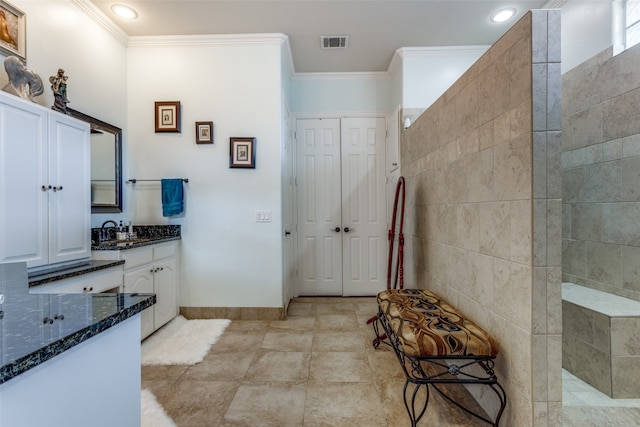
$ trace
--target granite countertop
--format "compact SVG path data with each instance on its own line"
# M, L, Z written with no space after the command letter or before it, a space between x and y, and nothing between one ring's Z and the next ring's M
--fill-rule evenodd
M134 239L116 240L111 240L92 244L91 249L96 251L113 250L126 250L160 243L175 240L180 240L181 236L165 236L161 237L139 238Z
M156 303L155 294L42 294L30 294L27 275L26 263L0 264L0 292L5 300L0 305L0 384L8 381L75 346L137 314Z
M106 228L109 238L105 241L99 240L100 228L96 228L92 229L92 244L91 248L93 251L116 250L126 250L160 243L168 241L177 240L181 240L181 225L139 225L132 228L137 237L133 239L116 240L115 235L115 227Z
M29 287L37 286L74 277L124 264L124 260L111 261L97 260L91 260L77 264L55 268L48 270L42 270L28 274Z

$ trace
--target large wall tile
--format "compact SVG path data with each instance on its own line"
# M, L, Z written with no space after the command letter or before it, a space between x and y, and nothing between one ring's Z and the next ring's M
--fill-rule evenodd
M613 287L622 288L622 278L623 274L622 269L621 249L619 245L615 245L590 242L586 242L586 252L587 278L596 281L607 284Z
M638 110L637 106L640 105L640 88L637 88L605 102L603 114L603 136L605 140L609 140L626 136L640 133L640 122L638 119Z
M622 167L620 159L615 161L605 162L586 166L585 177L584 200L587 202L614 202L621 201L622 189Z
M562 121L562 128L563 132L562 145L564 151L567 151L598 143L603 142L603 109L602 105L596 105L591 108L578 112L570 116L563 116Z
M496 362L496 370L509 396L509 404L502 422L506 425L531 426L533 422L532 406L544 408L557 382L548 383L560 377L560 347L548 344L550 330L559 341L560 308L562 193L560 110L560 75L548 61L559 62L559 11L537 11L527 14L502 37L448 90L401 135L402 175L413 177L407 183L407 190L427 209L414 209L413 214L425 217L414 221L416 235L411 240L411 246L424 245L422 252L412 247L413 257L422 257L425 272L413 271L415 277L425 278L419 285L440 293L493 335L502 348ZM525 366L531 366L535 359L537 383ZM477 398L490 406L489 395L481 393ZM584 167L582 163L581 182L576 191L584 187ZM539 132L534 135L534 123Z

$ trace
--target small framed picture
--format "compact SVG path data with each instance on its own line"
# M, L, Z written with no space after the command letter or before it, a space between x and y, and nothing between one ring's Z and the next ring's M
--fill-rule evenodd
M256 138L252 137L230 137L230 168L255 168L255 160Z
M196 136L196 144L213 144L214 141L213 136L213 122L209 121L210 122L195 122Z
M26 17L24 12L4 0L0 0L0 54L7 56L17 56L22 62L26 64Z
M172 101L170 102L155 102L155 132L180 132L180 101Z

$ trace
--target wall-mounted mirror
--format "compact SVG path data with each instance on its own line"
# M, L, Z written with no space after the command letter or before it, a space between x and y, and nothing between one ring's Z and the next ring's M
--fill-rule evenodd
M70 115L90 124L91 132L91 213L113 213L122 212L122 129L72 109L66 108Z

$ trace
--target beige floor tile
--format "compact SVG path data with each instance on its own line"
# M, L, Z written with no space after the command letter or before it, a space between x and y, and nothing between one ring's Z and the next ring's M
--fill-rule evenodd
M232 321L230 325L227 327L226 331L263 331L267 329L269 325L269 321Z
M304 427L338 426L387 427L379 396L372 383L327 383L309 382L307 389L307 396L304 414Z
M310 317L315 317L316 303L301 303L293 302L289 304L287 312L287 317L295 316Z
M193 427L214 426L219 424L231 402L236 391L240 385L240 381L181 381L175 386L170 394L156 397L167 413L179 427Z
M231 331L225 331L209 352L218 353L243 352L249 352L254 351L259 347L263 340L266 333L266 331L251 332Z
M366 357L363 352L313 352L311 358L311 365L309 377L310 380L320 382L372 382L372 374Z
M312 349L314 351L361 351L366 350L364 341L360 331L317 331L314 335Z
M316 330L320 331L321 330L327 331L328 330L338 331L353 330L358 330L359 326L355 314L329 314L320 316L316 314Z
M378 311L374 298L346 298L312 297L293 299L288 318L283 321L233 321L202 362L191 366L142 366L142 387L150 389L179 427L407 427L409 422L402 396L404 378L395 354L387 347L373 348L372 341L375 336L372 326L365 323ZM567 406L563 407L564 427L623 427L640 425L640 408L613 407L604 402L599 406ZM469 416L432 391L427 411L418 426L457 427L484 426L485 424ZM575 386L567 382L567 390Z
M243 383L238 389L224 417L225 426L262 427L297 427L302 426L305 404L305 397L306 383Z
M333 303L318 303L316 309L316 315L339 314L354 314L355 307L352 302L347 300Z
M178 379L189 367L189 365L143 365L141 368L142 378L149 379Z
M314 335L311 331L306 332L290 331L275 331L271 330L266 333L260 348L264 350L283 351L311 351Z
M245 376L251 364L255 358L257 354L244 352L222 353L212 353L210 352L201 363L190 366L179 380L209 380L213 381L220 380L234 380L232 379L242 380Z
M284 320L278 321L271 321L269 325L269 330L274 331L274 330L285 331L313 331L315 326L316 317L291 317Z
M309 370L311 353L307 352L264 352L258 354L258 356L247 372L244 380L251 381L275 381L280 382L303 381L307 381L309 376Z

